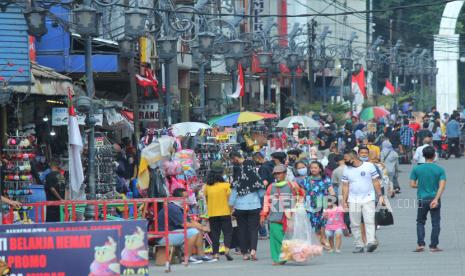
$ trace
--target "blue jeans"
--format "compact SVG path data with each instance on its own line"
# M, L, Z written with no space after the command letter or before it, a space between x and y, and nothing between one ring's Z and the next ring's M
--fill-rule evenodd
M440 225L440 210L441 202L437 207L433 209L430 208L430 204L433 200L423 200L419 199L418 205L417 220L417 242L418 246L425 246L425 225L427 218L428 211L430 213L432 225L431 239L430 248L436 248L439 243Z

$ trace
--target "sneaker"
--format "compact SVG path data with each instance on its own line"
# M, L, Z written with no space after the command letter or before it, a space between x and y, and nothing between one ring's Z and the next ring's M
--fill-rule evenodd
M203 256L199 259L203 261L203 262L210 263L217 262L218 260L218 258L211 257L206 255Z
M353 252L354 253L364 253L364 248L362 247L356 247Z
M341 250L337 249L335 251L336 254L340 254L341 252Z
M376 250L378 246L377 244L368 244L367 247L367 252L371 253L372 252Z
M198 264L203 263L203 261L192 256L190 256L188 262L191 264Z
M329 255L330 254L335 252L333 251L335 250L332 249L328 250Z

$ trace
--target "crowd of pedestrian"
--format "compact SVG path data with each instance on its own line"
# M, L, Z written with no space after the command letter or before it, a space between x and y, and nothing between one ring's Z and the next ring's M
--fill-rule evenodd
M237 151L231 152L229 157L234 165L232 175L227 175L222 163L212 166L204 192L206 198L209 220L209 236L212 242L213 254L211 258L203 256L196 258L191 256L191 262L206 261L210 262L219 260L220 239L224 245L224 256L229 262L234 259L233 252L240 254L243 260L257 260L258 239L269 239L273 265L282 265L286 262L280 259L282 244L292 216L292 211L297 203L304 203L308 213L308 219L315 237L314 243L320 244L328 253L340 253L343 237L353 237L354 243L353 253L373 252L379 247L376 232L379 227L376 217L377 210L382 207L393 213L389 200L401 192L401 184L398 179L400 163L406 164L415 163L410 178L412 188L418 188L417 246L415 252L425 251L424 230L427 213L431 212L433 229L430 252L439 252L440 212L440 199L445 187L446 176L444 170L435 163L440 158L448 158L452 155L461 157L460 140L460 114L455 112L445 120L440 118L438 112L434 109L419 119L405 115L398 118L383 118L369 123L377 125L369 132L367 122L361 122L354 116L343 125L340 132L334 122L322 121L320 130L317 136L318 153L313 157L297 146L286 150L276 151L266 157L266 150L247 155Z

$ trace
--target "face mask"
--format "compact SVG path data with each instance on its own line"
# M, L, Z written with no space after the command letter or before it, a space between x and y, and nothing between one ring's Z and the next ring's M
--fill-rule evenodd
M366 162L370 159L367 157L360 157L360 160L364 162Z
M348 166L353 167L354 165L352 160L348 161L345 161L345 164Z
M298 174L301 176L306 176L308 172L307 169L308 168L299 168L301 169L297 169Z

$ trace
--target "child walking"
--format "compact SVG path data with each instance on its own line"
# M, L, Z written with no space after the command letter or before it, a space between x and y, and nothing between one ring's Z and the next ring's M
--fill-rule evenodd
M342 207L335 204L329 202L328 207L324 212L324 216L327 220L325 228L325 232L330 244L331 250L330 248L329 253L335 252L336 253L341 253L340 249L342 244L343 231L346 230L346 226L344 222L344 211Z

